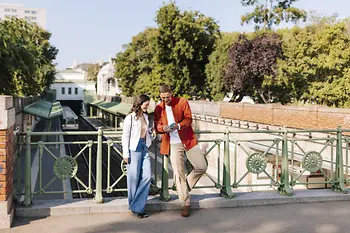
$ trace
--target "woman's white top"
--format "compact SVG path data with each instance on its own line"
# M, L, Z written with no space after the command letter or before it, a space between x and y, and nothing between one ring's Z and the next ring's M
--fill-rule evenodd
M123 151L123 158L128 158L129 156L129 150L135 151L139 142L141 133L141 118L136 119L135 114L134 112L127 115L124 120L123 125L122 145ZM150 130L147 130L146 135L146 144L147 148L151 145L151 141L152 141L151 137ZM149 125L148 115L144 113L143 116L146 122L147 128Z

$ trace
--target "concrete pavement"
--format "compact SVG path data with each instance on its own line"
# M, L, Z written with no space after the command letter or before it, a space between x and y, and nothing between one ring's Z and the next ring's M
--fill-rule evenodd
M350 202L346 201L339 202L310 203L298 204L290 204L263 206L195 210L189 218L184 218L180 216L179 210L171 210L167 211L151 212L148 219L139 219L128 213L106 213L69 216L56 216L45 218L15 218L12 229L0 231L3 233L27 233L36 232L67 233L71 232L78 233L92 233L96 232L103 233L111 232L128 233L182 233L189 232L194 233L199 232L206 233L221 232L244 233L331 233L350 232L349 228L350 222Z

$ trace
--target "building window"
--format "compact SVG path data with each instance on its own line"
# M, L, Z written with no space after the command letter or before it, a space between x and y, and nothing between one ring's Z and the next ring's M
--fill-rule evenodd
M76 86L75 91L75 95L79 94L78 93L78 88Z
M37 14L37 11L35 11L25 10L25 14Z
M5 12L17 12L17 9L7 9L9 8L5 9Z
M61 94L64 95L65 93L65 87L62 87L61 90Z
M25 19L28 20L36 20L37 18L38 17L25 16Z
M68 94L71 95L72 93L72 88L70 86L68 89Z

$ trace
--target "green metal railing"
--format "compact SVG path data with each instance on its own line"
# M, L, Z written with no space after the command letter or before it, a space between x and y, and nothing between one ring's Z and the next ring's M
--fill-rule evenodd
M228 198L234 197L233 189L244 187L269 186L274 188L282 195L292 195L293 187L297 185L323 184L331 186L335 192L348 193L345 185L350 183L349 174L349 165L348 152L350 139L342 135L350 131L339 128L332 130L254 130L196 131L199 138L199 144L206 143L208 147L204 155L209 163L209 169L215 170L215 175L207 173L205 175L210 181L211 185L196 185L196 188L211 188L220 190L221 195ZM56 180L74 179L86 190L72 190L71 193L81 193L94 194L95 202L103 203L102 193L123 192L128 191L118 186L127 173L126 166L121 159L119 168L111 167L111 160L115 159L110 152L114 151L121 157L120 145L122 133L119 129L115 131L104 131L100 128L96 131L75 132L31 132L29 127L26 134L20 134L17 140L18 146L26 148L24 170L24 192L20 193L21 167L20 148L17 158L17 183L15 187L18 195L24 195L24 206L31 206L33 195L40 195L54 193L68 193L63 191L47 191L48 187ZM151 193L159 193L164 202L170 200L169 189L176 189L175 185L169 186L169 157L159 155L159 142L155 139L150 149L154 157L153 169L154 173L153 182ZM32 136L49 136L90 135L95 136L97 140L65 142L32 142ZM32 147L39 149L39 181L38 190L32 191L31 182ZM74 156L59 155L52 152L50 145L68 145L71 144L82 144L81 150ZM88 150L88 181L86 185L77 175L78 166L76 160L86 150ZM49 156L54 160L53 171L55 175L49 182L43 185L43 156ZM325 182L311 182L299 180L305 173L316 173L324 177ZM249 177L254 176L263 176L270 182L260 184L249 182ZM97 145L97 155L95 160L96 172L92 172L92 145ZM308 151L301 144L307 142L317 144L320 149ZM320 138L307 138L297 137L299 134L322 133ZM112 169L120 169L120 177L116 177L112 184L111 179ZM193 167L187 160L186 167L189 173ZM159 157L163 160L160 173L158 161ZM267 170L268 163L273 165L272 173ZM96 178L96 187L92 187L92 177ZM102 175L103 165L107 170L106 177ZM107 156L107 165L103 164L103 156ZM255 149L248 145L249 143L261 148ZM102 187L102 180L106 180L106 188ZM245 158L245 163L239 162L241 158ZM301 166L296 166L295 162L301 163ZM324 169L328 170L330 174L326 173ZM345 159L342 157L345 150ZM207 158L210 153L210 162Z

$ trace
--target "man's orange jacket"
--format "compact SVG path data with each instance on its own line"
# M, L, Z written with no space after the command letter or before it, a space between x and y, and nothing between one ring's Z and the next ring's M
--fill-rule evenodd
M175 123L180 124L180 129L178 130L179 136L186 151L194 147L197 143L196 137L192 128L192 115L190 107L188 101L184 98L172 97L171 105L175 121ZM170 149L170 135L164 132L163 127L164 125L168 125L165 104L163 101L156 106L154 113L154 120L155 128L157 133L162 134L162 138L160 150L160 153L164 155L169 155Z

